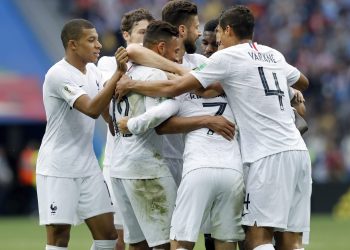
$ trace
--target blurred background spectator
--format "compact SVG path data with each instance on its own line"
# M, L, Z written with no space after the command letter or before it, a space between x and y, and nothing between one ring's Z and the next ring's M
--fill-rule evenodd
M313 169L313 178L315 183L350 183L350 39L350 0L249 0L243 1L221 0L212 1L206 0L196 0L200 14L201 30L205 22L219 15L222 10L233 4L246 4L253 10L256 20L255 41L279 49L286 57L287 61L301 70L310 79L310 86L305 94L309 130L304 137L310 151ZM20 154L30 140L34 139L40 141L44 131L45 121L44 116L33 116L24 111L15 114L10 104L14 101L13 93L21 93L20 89L12 92L6 96L2 96L4 79L15 78L24 86L35 86L27 79L36 79L36 87L42 86L44 75L48 68L63 56L63 49L58 35L64 22L68 19L80 17L88 19L94 23L98 30L103 47L103 55L112 55L120 45L124 45L119 28L121 16L129 10L142 7L149 9L156 18L160 18L161 10L166 0L9 0L2 0L0 4L0 20L3 25L0 30L7 38L0 42L1 47L7 49L0 62L0 142L6 147L4 159L8 161L12 170L22 181L26 180L16 166L20 165ZM99 155L105 139L104 124L97 127L94 143L97 154ZM36 101L42 108L41 91L37 91L29 96L36 95ZM17 108L23 98L16 98ZM38 109L35 113L43 114L43 109ZM16 136L13 131L22 134Z

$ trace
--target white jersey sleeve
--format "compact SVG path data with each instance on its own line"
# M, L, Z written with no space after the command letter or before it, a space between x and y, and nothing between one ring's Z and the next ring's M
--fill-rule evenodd
M72 80L68 78L66 74L58 74L51 72L49 72L53 74L48 74L46 77L46 81L47 81L51 83L48 87L48 91L54 96L64 99L69 105L71 107L73 107L75 101L82 95L86 94L86 93L77 82L73 82Z
M127 123L128 129L133 134L139 134L144 132L151 128L155 128L170 117L176 114L179 109L179 105L177 101L173 99L167 99L158 105L151 108L141 115L129 119Z
M284 60L285 64L284 68L287 79L287 82L288 86L291 86L295 84L299 79L301 74L299 70L295 67L289 64L285 61Z

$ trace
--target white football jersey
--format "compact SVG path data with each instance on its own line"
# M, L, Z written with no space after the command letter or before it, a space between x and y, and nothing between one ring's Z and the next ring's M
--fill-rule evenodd
M222 85L234 114L239 130L239 140L243 161L245 163L250 163L266 156L289 150L307 150L306 146L299 132L293 122L291 111L290 99L288 93L288 87L294 84L300 78L300 72L294 67L288 64L282 54L274 49L266 46L249 43L244 43L221 50L213 54L209 59L207 63L200 66L197 71L192 71L191 74L198 79L201 84L206 87L214 81L219 81Z
M184 146L184 141L183 134L167 134L169 135L164 135L164 139L163 156L167 158L174 159L181 159L183 158ZM205 56L198 54L189 54L185 53L183 59L182 66L189 69L194 69L205 62L206 62L207 58Z
M233 141L229 141L217 134L213 130L206 128L202 128L185 134L185 148L183 157L184 161L183 172L182 176L185 176L190 171L201 168L224 168L233 169L242 172L242 164L240 151L236 136ZM228 106L226 95L222 95L209 99L205 99L193 93L186 93L179 98L180 108L178 116L188 117L195 116L209 115L213 116L218 115L222 115L231 122L235 123L231 108Z
M73 105L77 98L85 94L92 98L97 94L102 85L102 76L100 72L93 63L86 64L86 74L84 74L65 60L63 59L49 69L45 77L43 88L43 98L47 121L46 130L39 151L36 170L37 174L60 177L83 177L93 175L99 172L100 170L93 148L93 137L95 120L77 110L73 109Z
M162 150L163 138L156 133L154 129L150 129L143 133L136 135L129 134L123 135L118 132L115 137L116 143L113 150L110 175L115 178L130 179L150 179L162 177L169 177L171 174L162 156ZM148 97L134 93L131 93L123 98L121 102L115 104L113 109L116 121L125 116L134 117L142 114L149 109L160 103L163 98L156 98ZM162 80L167 79L166 74L161 70L134 64L128 70L127 75L133 79L146 81L155 80Z

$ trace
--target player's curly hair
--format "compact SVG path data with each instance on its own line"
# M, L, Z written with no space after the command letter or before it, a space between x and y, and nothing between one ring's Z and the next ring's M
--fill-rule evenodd
M134 26L136 22L138 22L142 20L146 20L150 22L154 20L154 18L150 12L146 9L142 8L138 8L140 9L133 10L124 14L121 21L121 25L120 27L121 31L125 31L129 33L131 33Z
M64 49L67 49L69 40L77 40L81 37L83 29L94 29L95 27L90 21L83 19L73 19L69 21L63 26L61 33L61 38Z
M255 22L254 17L250 9L245 6L241 5L237 5L235 6L230 8L222 12L219 18L219 25L224 29L228 26L230 26L237 37L241 39L252 39L253 35L254 27Z
M154 43L158 43L162 41L168 41L173 37L178 37L179 33L177 28L169 23L164 21L158 20L154 21L152 21L148 26L144 36L143 45L148 48Z
M188 1L182 0L173 0L166 3L162 9L162 20L167 22L177 27L180 25L186 25L192 16L194 16L198 15L197 5L193 3Z

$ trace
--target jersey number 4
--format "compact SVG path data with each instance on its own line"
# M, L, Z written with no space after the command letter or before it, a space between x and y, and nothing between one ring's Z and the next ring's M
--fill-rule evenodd
M265 94L266 96L277 95L278 97L280 108L282 110L284 110L283 101L282 103L282 98L284 95L284 93L280 88L278 81L277 76L275 72L272 72L273 77L275 82L276 90L270 90L265 76L263 67L258 67L258 69L261 81L264 88Z
M213 107L218 106L219 108L217 112L216 111L215 116L218 116L223 114L225 110L227 103L219 102L215 102L211 103L202 103L203 107ZM214 131L210 129L209 128L207 134L209 135L213 135L214 133Z

